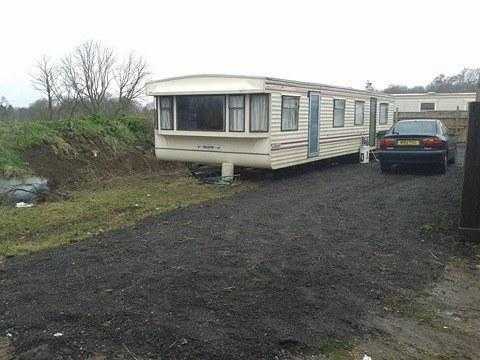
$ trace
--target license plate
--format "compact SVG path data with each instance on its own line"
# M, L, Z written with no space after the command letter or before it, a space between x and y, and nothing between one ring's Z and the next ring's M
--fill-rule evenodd
M397 140L397 145L406 146L416 146L420 145L420 141L418 140Z

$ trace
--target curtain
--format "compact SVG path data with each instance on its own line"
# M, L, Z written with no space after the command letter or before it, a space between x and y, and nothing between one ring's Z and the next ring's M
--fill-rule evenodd
M174 129L173 128L173 97L160 97L160 121L161 129L168 130Z
M334 99L334 127L342 127L344 126L345 114L345 100L341 99Z
M251 95L250 100L250 120L251 118L250 131L253 132L268 132L268 95L261 94L263 95Z
M296 97L292 97L284 96L282 99L282 123L281 130L298 130L298 115L299 99Z
M229 95L229 115L230 131L244 131L245 125L245 97L242 95Z

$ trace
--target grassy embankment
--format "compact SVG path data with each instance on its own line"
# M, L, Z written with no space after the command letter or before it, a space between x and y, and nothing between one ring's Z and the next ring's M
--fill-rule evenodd
M113 120L98 118L88 118L83 120L69 121L14 123L0 125L0 175L6 177L13 176L46 175L32 169L42 169L42 164L34 164L35 158L25 161L26 155L36 149L48 149L48 172L52 174L58 162L58 172L65 172L64 164L78 164L78 174L85 179L71 187L68 183L59 184L62 191L68 191L71 196L66 200L43 202L32 208L18 209L0 205L0 256L19 255L72 243L87 238L92 235L130 225L146 217L188 205L233 194L234 189L200 185L180 171L172 175L168 167L162 171L150 167L144 171L122 172L119 176L114 169L108 168L109 176L102 176L106 164L111 167L116 165L115 159L120 159L127 154L136 152L134 161L156 164L151 151L141 153L136 146L148 147L151 140L151 131L143 119L128 118ZM90 157L92 147L101 149L102 166L94 166L88 171L81 169L97 160ZM46 162L44 156L37 160ZM67 174L73 179L75 174ZM77 167L70 167L69 172Z
M25 155L28 151L45 145L56 155L78 161L83 147L94 144L101 144L108 147L112 156L129 150L133 145L149 143L150 139L149 129L144 119L136 118L130 118L108 119L100 117L89 117L83 119L73 120L47 121L11 122L0 123L0 175L7 177L16 176L33 175L32 170L25 160Z

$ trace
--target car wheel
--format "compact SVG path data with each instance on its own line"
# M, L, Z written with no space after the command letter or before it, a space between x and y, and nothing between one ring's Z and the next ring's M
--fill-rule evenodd
M447 172L448 164L448 156L449 155L445 154L442 159L441 163L439 165L439 173L441 174L445 174Z

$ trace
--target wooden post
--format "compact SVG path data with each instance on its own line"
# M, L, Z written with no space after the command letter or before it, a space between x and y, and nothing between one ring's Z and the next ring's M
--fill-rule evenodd
M462 201L462 213L460 229L470 234L474 240L480 240L480 102L471 102L469 105L469 121L468 128L466 152L464 168L464 179Z

